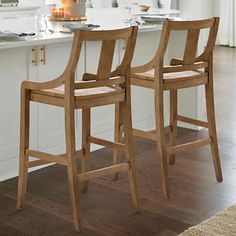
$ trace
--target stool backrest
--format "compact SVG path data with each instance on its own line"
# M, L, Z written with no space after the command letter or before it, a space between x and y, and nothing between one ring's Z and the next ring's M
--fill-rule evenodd
M69 75L72 80L78 63L82 48L83 42L90 41L100 41L102 46L101 47L99 60L98 65L97 73L95 74L86 73L82 76L84 81L90 81L87 87L91 86L96 87L96 83L93 86L92 81L100 81L97 85L101 85L105 86L107 80L107 84L112 85L109 81L110 78L113 77L123 76L124 77L129 73L131 61L133 56L136 40L138 27L134 27L124 28L124 29L97 31L79 31L75 32L72 47L71 53L67 67L64 73L65 75ZM116 44L119 40L125 40L126 44L124 56L122 61L115 71L112 72L112 66L113 60ZM81 88L86 88L86 84L84 82ZM80 88L79 86L75 88Z
M165 54L168 44L170 36L171 31L187 31L187 35L183 57L182 59L171 59L171 65L182 65L186 68L190 67L190 65L193 70L193 64L199 62L205 61L209 61L212 54L213 49L215 45L216 38L219 24L219 17L215 17L210 19L193 21L165 21L163 27L159 47L155 56L154 60L163 63L163 58ZM202 29L209 29L208 40L205 48L203 52L200 56L197 56L197 52L200 33Z

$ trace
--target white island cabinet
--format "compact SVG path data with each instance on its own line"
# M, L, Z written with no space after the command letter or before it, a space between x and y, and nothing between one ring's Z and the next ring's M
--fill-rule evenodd
M42 104L38 104L37 109L38 149L54 153L65 153L65 139L64 116L64 112L63 108ZM54 79L61 75L67 65L70 55L72 42L65 43L61 43L44 45L39 46L41 57L39 62L40 64L37 68L37 81L46 81ZM83 46L82 50L76 73L77 80L81 80L81 76L85 73L85 49ZM81 117L78 110L76 113L76 127L77 131L76 134L77 146L79 146L79 142L78 140L81 135L81 130L79 127ZM44 60L44 56L45 58L45 63ZM34 67L33 65L30 67Z
M0 173L1 179L6 179L7 177L11 177L13 173L16 173L17 163L17 159L19 151L19 129L20 95L20 85L23 80L27 79L28 75L28 69L27 65L28 61L28 48L18 48L16 49L1 50L0 57L0 100L0 165ZM35 136L35 132L32 130L31 136L32 138L32 145L35 146L37 141Z
M1 72L0 87L1 112L0 119L0 179L5 179L14 175L18 172L19 135L20 91L21 82L25 80L40 81L45 81L56 78L58 76L62 73L68 60L71 46L71 43L59 43L55 45L34 45L36 46L1 50L0 57L0 74ZM31 121L30 146L42 150L48 150L52 149L52 152L61 151L64 144L64 117L62 109L40 104L31 103Z
M54 79L62 73L68 61L73 37L72 34L61 34L56 32L45 37L33 38L18 42L0 43L0 153L0 181L18 175L19 149L20 85L23 80L44 81ZM30 144L33 148L54 153L61 153L65 152L64 124L64 118L63 109L47 105L31 103L31 123ZM133 86L132 91L132 100L133 126L148 130L154 128L154 104L153 91L149 89L140 88ZM156 51L160 37L161 25L140 26L132 66L143 64L152 58ZM97 136L108 139L113 138L114 120L114 105L97 108L92 109L92 133ZM83 47L79 65L77 69L77 79L80 80L82 75L85 71L95 73L97 68L96 58L100 47L97 42L87 42ZM197 119L199 109L198 102L198 90L194 89L191 93L184 93L183 96L185 103L180 103L180 109L186 109L190 116ZM107 29L123 27L128 25L117 21L113 26L113 22L106 21L101 16L100 21L91 13L92 18L89 22L101 25L101 29L106 29L105 24L108 24ZM176 35L174 47L167 50L167 54L166 63L172 56L173 51L177 57L182 50L178 43L183 41L183 35ZM76 111L76 120L77 134L76 132L77 147L81 146L81 111ZM122 41L117 46L113 63L113 69L119 63L122 57L124 45ZM168 109L168 96L165 96L165 105ZM168 122L168 113L166 108L165 121ZM188 103L191 97L191 108ZM93 146L93 150L97 147Z
M154 129L155 120L154 119L154 94L153 90L136 86L132 86L132 111L133 127L148 130ZM152 32L147 32L139 33L137 39L136 46L132 63L132 66L142 65L146 63L151 60L154 56L156 52L160 36L156 31Z
M91 117L92 120L91 125L91 133L94 134L99 137L107 139L113 139L114 117L114 105L109 105L105 106L92 108ZM86 72L91 73L96 73L97 71L98 63L100 54L101 44L100 42L86 42L86 69L85 67ZM117 43L116 47L113 60L112 69L114 70L117 66L120 60L120 45L118 44ZM93 144L93 149L98 146L94 145Z
M64 143L64 113L63 109L58 107L42 104L37 103L37 114L36 119L37 126L38 148L39 150L50 151L51 148L53 152L58 151L55 149L62 149L60 148ZM41 45L35 48L39 51L39 59L38 64L36 67L33 62L29 64L30 70L30 75L29 79L39 81L46 81L54 79L61 75L66 67L69 56L71 44L67 43L68 44L45 45Z
M151 89L135 86L133 86L132 91L132 106L133 122L133 126L139 128L146 130L150 130L155 129L155 124L154 95L154 91ZM143 32L138 34L134 56L132 63L132 66L137 66L145 64L153 58L157 50L159 44L160 36L160 31L154 31L152 32ZM197 119L204 119L202 112L203 108L201 104L201 99L203 96L202 91L197 88L186 88L178 91L179 98L178 103L179 112L183 115L190 117L194 117ZM171 58L181 58L184 50L186 35L184 32L173 32L173 37L170 38L170 43L165 55L165 64L169 65ZM164 94L164 113L165 125L168 125L169 119L169 91L165 91ZM179 122L182 127L193 129L198 129L198 127L193 125L188 124ZM197 98L200 100L198 104ZM121 50L122 53L122 47Z

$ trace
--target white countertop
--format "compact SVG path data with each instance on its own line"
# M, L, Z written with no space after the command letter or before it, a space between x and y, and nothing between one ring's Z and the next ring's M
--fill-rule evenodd
M13 6L9 7L1 6L0 9L0 13L5 12L14 12L29 11L35 11L39 9L40 9L40 7L34 6L28 6L20 5L18 6Z
M59 32L64 28L62 26L63 22L58 22L48 21L48 29L52 29L53 33L48 32L48 33L42 35L32 36L25 37L25 41L4 42L0 42L0 49L7 49L11 48L33 46L43 44L59 43L68 42L72 41L73 35L72 33L63 33ZM130 26L130 23L128 23L124 20L130 17L126 9L112 8L110 9L98 9L88 9L86 14L88 19L85 23L100 25L99 30L122 28ZM140 25L139 32L144 32L161 30L162 27L161 24L154 24L148 25ZM158 14L162 15L177 14L179 11L172 10L156 9L144 14ZM137 12L138 15L142 12Z

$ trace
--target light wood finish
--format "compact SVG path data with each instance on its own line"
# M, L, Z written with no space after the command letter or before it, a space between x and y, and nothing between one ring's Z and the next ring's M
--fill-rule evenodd
M126 156L129 161L130 165L129 174L130 184L134 207L137 209L139 208L139 200L137 191L137 187L136 174L135 167L134 152L133 147L132 126L131 105L131 81L127 79L125 87L126 91L126 97L127 101L125 102L120 103L120 111L119 111L124 118L123 118L125 122L123 123L124 125L124 141L126 145L125 146L125 152Z
M32 150L27 150L26 152L28 156L35 157L48 162L55 163L63 165L67 165L66 158L62 156L54 155L43 152Z
M211 51L211 56L209 60L210 65L208 69L209 77L209 83L205 85L206 101L207 113L207 117L209 128L208 127L209 132L209 136L212 138L211 149L213 161L215 169L215 174L218 181L218 182L222 182L223 180L222 172L221 168L218 145L216 127L215 117L214 98L213 79L213 56Z
M122 142L122 134L123 128L122 124L124 123L123 117L121 115L120 111L120 107L118 103L116 103L115 108L115 122L114 133L115 131L114 138L114 142ZM114 150L113 155L113 165L115 165L119 163L120 161L120 152L118 150ZM113 180L116 181L118 178L118 173L115 173Z
M59 156L53 155L46 153L36 151L32 150L29 151L31 152L27 151L27 153L29 156L33 156L37 158L40 154L41 158L42 159L32 160L34 161L29 161L28 166L30 168L42 165L49 164L56 164L54 163L60 164L65 166L67 165L66 158L66 154L62 154ZM80 159L83 153L83 150L77 150L75 153L75 157L76 159Z
M113 174L117 172L121 172L128 171L130 167L130 164L128 163L122 163L113 166L105 167L104 168L92 171L83 173L78 176L79 181L83 182L85 181L92 180L92 179L104 176Z
M21 209L22 208L24 203L27 185L27 177L29 157L26 152L29 147L29 131L30 103L29 99L30 93L30 91L25 89L22 86L21 91L21 101L20 122L20 156L19 171L18 188L17 205L17 209Z
M48 164L52 163L50 161L40 160L33 160L35 161L31 161L28 163L28 167L30 168L42 165Z
M191 119L191 118L179 115L176 115L176 119L179 121L195 125L202 127L208 128L208 124L207 122L194 119Z
M180 152L188 151L188 150L199 147L213 143L212 142L212 141L209 137L208 139L200 140L196 141L183 144L175 146L174 146L167 148L167 152L168 154L172 154Z
M157 140L156 134L148 131L139 130L137 129L133 129L132 135L138 137L144 138L155 141Z
M89 135L88 139L90 143L92 143L103 146L119 150L123 150L124 152L125 148L125 145L117 142L112 142L98 138L90 136Z
M79 160L80 159L81 159L84 152L83 153L83 149L79 149L81 150L76 150L75 154L75 158ZM62 154L58 155L61 156L66 157L66 153L64 153Z
M83 108L82 111L82 150L83 150L81 172L82 174L88 172L89 170L89 161L90 147L90 143L88 139L88 138L90 135L91 117L91 113L90 108ZM88 189L88 182L84 181L80 183L81 187L81 191L85 193Z
M173 90L171 91L170 92L170 124L171 128L170 133L170 144L171 146L175 146L177 141L177 125L178 101L178 92L177 90ZM170 164L174 164L175 162L175 155L173 154L172 153L169 157L169 162Z
M137 34L137 27L131 27L124 29L105 31L75 31L74 36L71 53L68 64L62 75L52 81L42 82L23 81L21 88L21 133L20 156L20 169L17 208L22 208L24 202L26 187L28 165L31 167L48 163L56 163L67 167L68 178L73 214L73 220L76 231L80 231L81 227L79 200L79 191L78 178L80 181L81 191L86 192L88 188L88 181L95 178L120 172L127 171L129 175L131 191L134 206L138 209L139 203L136 182L135 166L133 153L132 128L131 120L130 81L130 66L133 55ZM29 148L29 105L30 101L53 105L64 108L65 120L66 154L62 155L54 155L30 149ZM92 107L106 105L109 104L118 104L122 111L121 115L126 122L124 125L125 135L125 143L113 142L90 136L90 128L91 124L90 111ZM94 143L116 149L125 151L127 162L91 171L89 169L89 163L90 143ZM102 46L98 66L97 74L85 73L82 77L85 81L75 82L75 74L81 51L82 45L84 41L102 41ZM75 110L82 107L82 151L76 151L75 138ZM113 71L111 71L116 42L123 39L127 44L123 60L119 66ZM82 164L81 169L81 174L78 176L77 165L78 154L82 153L81 160ZM28 163L28 156L35 157L39 159Z
M213 85L213 73L212 56L216 38L219 22L219 18L213 18L199 21L168 21L164 22L162 32L158 49L153 59L144 65L131 68L131 81L133 85L152 89L154 90L155 98L156 136L155 138L152 132L148 133L134 129L133 135L157 141L157 145L160 161L162 177L162 188L163 194L167 199L169 195L167 168L167 154L170 154L169 164L175 164L175 153L187 150L209 144L211 145L212 156L215 169L216 177L219 182L223 180L220 163L216 131L214 106ZM194 87L200 85L204 85L206 89L207 122L194 119L178 115L178 89ZM209 129L209 138L205 140L194 142L187 144L177 145L177 120L193 124L202 126ZM168 44L171 32L176 30L187 31L186 41L183 55L183 59L174 58L170 60L170 65L164 66L164 58ZM167 147L164 135L164 121L163 92L166 90L170 91L170 131L169 138L171 147ZM198 43L200 32L205 29L209 29L209 35L206 47L201 55L197 56Z

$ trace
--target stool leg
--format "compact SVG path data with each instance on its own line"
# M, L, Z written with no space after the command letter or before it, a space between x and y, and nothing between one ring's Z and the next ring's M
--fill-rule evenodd
M82 166L82 168L81 172L84 173L89 171L89 165L90 145L90 141L89 143L88 138L90 135L90 127L91 119L90 108L83 108L82 111L82 145L83 153L81 162ZM82 182L80 183L81 191L83 192L87 192L88 188L88 182Z
M155 109L156 123L157 143L157 147L160 160L161 171L162 181L162 190L163 194L166 199L169 198L168 179L167 159L167 157L165 147L165 143L164 124L164 118L163 99L163 91L161 91L158 89L160 91L156 91L155 94Z
M20 156L19 171L18 188L17 205L17 209L21 209L22 208L24 203L27 185L28 165L28 156L25 151L29 148L29 127L30 111L29 90L24 90L26 89L22 88L21 93L21 101L20 122Z
M70 107L66 107L65 110L65 117L66 137L66 144L67 164L68 179L71 198L73 215L73 220L76 231L80 231L80 227L79 206L79 192L78 188L77 167L77 161L75 157L75 138L74 111L75 110Z
M212 157L214 165L215 172L216 178L218 182L222 182L223 180L222 172L221 167L219 155L218 143L217 138L216 125L215 118L214 99L213 88L213 84L210 79L209 85L208 83L205 87L206 97L206 102L207 114L209 135L212 140L211 149Z
M125 152L127 159L128 160L130 164L129 175L131 191L134 206L137 210L139 207L139 199L137 187L136 173L134 155L133 145L132 128L131 108L130 99L127 99L128 101L120 103L120 111L122 115L123 118L124 116L124 132L125 148ZM127 91L127 93L127 98L129 95Z
M177 96L177 90L171 90L170 93L170 124L171 128L170 135L170 142L171 146L175 146L176 145L177 133L177 121L176 117L177 113L177 101L178 103ZM175 162L175 154L171 154L169 157L169 164L173 165Z
M122 139L121 134L122 136L121 129L121 120L120 105L121 104L117 103L115 105L115 120L114 137L114 141L119 143L120 141L121 143ZM113 165L115 165L119 163L120 161L120 151L116 149L114 149L113 154ZM118 178L119 173L115 173L117 174L114 174L113 179L115 182Z

